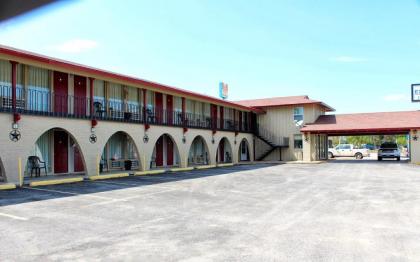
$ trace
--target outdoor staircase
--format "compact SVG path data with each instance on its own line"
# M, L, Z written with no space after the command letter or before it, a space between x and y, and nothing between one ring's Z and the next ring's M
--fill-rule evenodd
M289 147L289 138L280 136L278 136L265 129L258 127L254 135L270 147L258 156L256 156L257 161L261 161L270 154L277 149L285 148Z

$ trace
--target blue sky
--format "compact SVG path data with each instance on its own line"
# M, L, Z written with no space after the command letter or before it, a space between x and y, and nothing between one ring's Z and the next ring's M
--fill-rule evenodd
M378 111L392 111L420 109L420 103L416 104L410 102L410 84L420 82L420 0L385 1L381 0L325 1L301 0L256 1L224 0L130 1L91 1L67 2L0 24L0 43L6 45L142 78L214 96L218 96L218 82L223 81L229 84L229 100L247 99L304 94L327 103L336 108L338 113Z

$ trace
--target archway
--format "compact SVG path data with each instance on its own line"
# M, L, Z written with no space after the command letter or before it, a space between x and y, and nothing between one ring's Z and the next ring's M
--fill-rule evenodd
M52 175L67 175L71 174L84 175L85 171L85 163L83 155L75 138L67 131L61 128L52 128L42 134L36 141L30 150L25 169L25 177L43 176Z
M208 147L206 142L202 136L196 136L193 141L190 147L188 158L188 166L208 165L210 160L209 159L209 152Z
M139 170L140 168L139 152L133 140L130 135L122 131L120 131L113 134L108 140L103 149L101 158L100 163L100 173L109 172L119 171L124 170L128 171L135 170Z
M168 134L162 134L158 139L155 144L150 164L150 168L156 168L173 167L180 166L180 157L177 145L172 137Z
M243 138L241 142L240 143L238 153L238 159L240 162L243 161L250 161L250 157L249 144L247 140L248 139Z
M219 163L232 163L232 149L230 143L226 137L225 137L221 139L219 143L216 155L216 162Z

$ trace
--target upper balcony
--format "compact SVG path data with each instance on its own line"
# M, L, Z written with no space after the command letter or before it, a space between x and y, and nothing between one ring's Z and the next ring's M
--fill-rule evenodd
M12 87L8 85L0 85L0 112L12 112L26 114L68 118L92 119L156 125L171 126L189 128L196 128L214 130L240 132L253 132L254 129L249 112L240 112L236 120L229 117L221 117L217 112L217 106L215 112L196 114L181 110L168 108L164 109L157 106L142 106L139 102L123 101L118 101L114 99L108 99L92 96L95 98L84 97L55 93L49 90L45 90L17 87L14 95Z

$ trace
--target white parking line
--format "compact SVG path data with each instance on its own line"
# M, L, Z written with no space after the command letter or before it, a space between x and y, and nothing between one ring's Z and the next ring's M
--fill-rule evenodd
M158 194L174 191L176 190L174 189L169 189L167 190L162 190L157 192L153 192L142 194L137 195L120 199L116 199L108 201L99 202L93 203L83 206L83 208L88 208L88 207L104 205L117 203L118 202L127 202L128 200L132 200L132 199L145 197Z
M105 197L93 195L88 193L84 194L82 194L71 192L62 191L56 190L46 189L36 188L28 187L24 187L22 188L33 190L49 192L56 193L71 195L78 196L84 196L89 197L102 199L109 200L116 200L113 198Z
M13 215L4 213L0 213L0 216L11 218L17 220L26 221L29 219L22 217Z
M147 186L148 188L153 187L165 189L167 189L171 187L166 187L152 184L148 184L134 183L122 183L118 182L104 181L91 181L91 183L102 183L115 185L130 186Z

